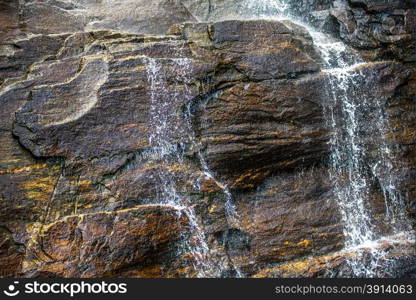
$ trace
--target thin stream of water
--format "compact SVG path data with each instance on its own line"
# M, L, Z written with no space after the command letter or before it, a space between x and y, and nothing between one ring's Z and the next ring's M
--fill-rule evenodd
M183 150L181 146L174 142L175 137L188 135L185 121L174 113L177 111L176 104L183 102L183 97L187 98L191 97L191 93L187 90L191 82L192 64L191 60L187 58L171 58L167 59L153 58L146 57L144 60L146 67L150 89L150 114L149 127L151 130L149 137L153 159L164 164L169 163L176 163L183 164L184 160ZM159 204L167 204L177 208L179 216L183 212L188 218L194 236L194 240L191 239L184 242L184 248L189 249L195 261L194 268L198 273L198 277L209 277L214 276L213 272L214 266L209 257L209 248L206 241L205 233L200 227L198 223L195 211L187 199L177 191L176 187L177 181L174 174L165 168L159 168L157 172L157 183L156 185L158 194L156 202ZM167 72L172 72L176 77L175 84L181 84L185 90L181 91L175 87L173 92L169 90L168 76Z

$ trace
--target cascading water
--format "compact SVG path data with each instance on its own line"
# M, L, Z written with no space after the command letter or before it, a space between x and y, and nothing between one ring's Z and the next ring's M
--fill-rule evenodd
M306 27L312 37L315 47L319 50L323 62L324 72L328 74L327 86L329 103L326 104L325 113L329 127L334 133L331 140L330 177L334 184L336 198L342 215L347 250L363 247L372 248L371 256L365 264L359 259L349 261L354 276L360 276L371 277L378 276L377 271L379 261L383 259L386 264L385 251L377 251L378 242L385 240L378 230L371 212L370 201L374 180L378 180L384 195L386 203L386 220L390 223L391 233L397 235L397 239L412 236L410 223L407 218L403 196L400 191L393 172L395 168L393 153L386 144L376 145L376 151L367 143L367 139L376 131L379 136L384 135L388 132L388 122L385 117L384 109L378 100L371 97L371 88L362 84L367 80L360 71L360 66L364 64L360 56L340 41L336 41L325 34L321 33L298 21L296 16L287 10L289 6L283 1L275 1L245 0L243 12L239 17L247 19L289 19L293 22Z
M173 159L182 163L183 157L180 152L180 145L172 142L174 135L183 136L183 127L179 118L173 114L176 105L178 104L179 98L178 92L168 93L166 92L167 85L166 70L162 70L163 62L170 70L186 70L186 66L190 66L186 58L164 59L146 58L145 62L147 66L147 73L150 86L150 116L149 127L151 131L149 135L149 143L153 152L162 162ZM175 187L175 182L172 173L162 171L157 173L159 183L158 188L158 202L167 204L178 205L181 203L181 198L178 194ZM183 81L185 87L187 78L185 71L180 73L178 80Z
M149 135L149 143L151 147L147 154L155 162L159 162L162 166L171 163L177 163L181 164L184 162L183 145L174 142L174 138L189 136L188 127L185 120L174 112L184 99L190 100L189 98L191 94L188 89L191 83L191 77L190 77L192 65L188 58L172 58L166 59L145 57L144 61L150 86L150 114L149 127L151 131ZM194 237L184 243L185 248L188 248L195 261L194 267L197 272L198 277L207 277L214 276L213 271L209 256L209 251L204 232L199 226L195 212L192 206L188 203L187 199L178 192L176 188L176 180L175 175L165 168L159 168L155 176L156 178L157 197L154 201L158 204L174 206L179 214L184 213L188 218ZM168 73L175 75L174 85L182 85L182 90L175 86L173 91L169 90Z
M272 19L283 14L283 12L289 7L284 2L277 0L266 0L262 1L256 0L243 0L240 5L238 12L240 18L249 19Z
M334 185L335 193L342 216L346 241L346 251L352 249L356 250L359 257L348 261L351 268L353 276L368 277L382 276L379 272L381 261L385 269L395 263L386 259L387 252L379 249L381 242L388 240L398 240L407 239L412 236L410 223L407 218L405 204L394 175L394 155L386 144L373 144L369 142L376 136L386 135L389 131L389 125L380 99L375 99L372 95L373 86L367 86L367 79L359 68L365 64L358 54L341 42L333 39L306 26L320 54L324 64L324 72L328 74L327 96L329 101L326 105L325 112L328 125L332 131L330 163L331 167L330 176ZM375 182L377 181L383 192L386 203L386 220L390 226L390 233L396 237L385 237L377 227L370 204ZM360 249L371 249L371 256L366 258Z
M327 68L324 72L328 73L328 101L325 112L329 126L334 133L331 140L331 153L330 162L331 166L330 177L334 184L336 198L342 215L346 242L346 250L355 249L359 258L354 258L348 262L354 276L373 277L378 276L377 272L380 262L387 263L383 258L388 253L377 249L379 245L376 241L382 237L375 224L371 211L370 200L374 178L370 172L382 164L392 165L390 159L378 151L375 164L371 154L371 146L367 142L379 128L379 123L383 118L383 111L377 99L371 99L371 89L367 90L363 83L367 81L359 69L363 62L356 54L340 43L313 31L312 35ZM358 250L365 247L371 249L371 257L366 257ZM397 189L390 181L388 186L381 184L383 190ZM390 205L386 206L387 213ZM404 211L403 204L400 209Z
M200 150L202 148L195 137L191 123L191 114L190 109L192 94L189 88L192 83L192 61L188 58L172 58L166 59L145 57L144 61L146 66L148 80L150 85L150 115L149 126L151 130L149 137L150 150L147 151L146 156L163 165L170 162L184 164L184 143L179 145L173 141L177 138L187 138L188 145L197 148L197 153L204 175L214 180L224 193L226 197L225 207L227 220L230 226L236 226L238 215L232 199L232 195L227 186L216 179L213 173L209 168ZM199 226L195 212L186 197L177 192L176 188L177 180L174 174L165 169L159 169L156 175L157 198L156 203L173 206L180 212L186 213L196 237L196 241L185 241L185 247L190 249L191 253L197 260L194 266L199 272L198 277L216 277L227 270L222 265L214 262L210 255L204 232ZM184 115L175 114L184 103L188 103L187 110ZM242 277L242 272L230 261L237 277ZM168 76L175 77L173 85L181 85L181 88L174 87L173 93L170 89L173 80Z
M377 237L368 206L368 197L371 193L369 179L366 175L367 162L368 160L361 129L365 124L368 111L370 106L364 94L356 89L363 79L359 72L354 71L362 62L354 53L350 51L340 42L335 42L321 34L313 32L312 36L315 44L319 50L327 68L325 71L328 75L328 94L330 102L326 105L326 112L328 125L334 132L331 141L331 169L330 176L335 185L335 191L344 221L344 231L346 238L346 247L353 247L373 240Z

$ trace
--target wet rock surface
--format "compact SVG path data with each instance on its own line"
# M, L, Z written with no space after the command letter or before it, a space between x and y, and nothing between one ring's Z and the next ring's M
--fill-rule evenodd
M381 0L316 0L306 1L288 0L281 4L271 1L264 1L268 4L261 6L257 5L256 1L242 0L227 1L221 0L202 1L184 0L183 3L191 13L201 20L215 21L242 17L253 17L253 9L255 17L262 17L278 16L281 11L288 12L299 20L313 25L321 31L329 33L340 38L348 44L362 51L363 55L368 56L368 59L386 59L397 56L406 61L414 62L415 44L413 36L415 32L415 24L416 4L409 0Z
M88 30L112 29L124 32L162 34L172 25L181 22L192 21L196 20L183 5L179 1L161 0L153 1L149 2L144 0L112 1L78 0L63 1L59 0L26 0L20 1L19 14L19 19L23 31L27 29L31 32L36 33L49 34L67 32L74 32ZM16 2L14 1L4 0L8 6L12 6L10 10L17 5L12 5L6 2Z
M23 271L30 277L109 277L113 276L126 277L132 276L149 277L168 277L178 275L191 264L184 259L179 263L178 257L173 256L183 239L189 238L189 220L179 211L172 207L156 206L141 206L123 210L68 216L46 226L34 223L36 233L28 243L28 249L24 263ZM38 265L40 259L44 264ZM170 228L165 231L161 228Z
M321 59L307 30L288 21L254 20L222 20L226 10L234 8L238 1L202 1L154 1L149 7L142 1L125 1L118 12L110 13L95 1L23 1L20 5L4 0L0 2L0 199L0 254L1 276L52 277L198 277L194 219L180 207L157 204L161 174L174 179L175 190L195 212L196 220L209 248L210 265L215 270L210 276L234 276L239 272L246 276L265 277L310 277L346 274L343 227L328 171L331 131L323 113L329 102L326 83L331 74L323 69ZM395 148L396 172L402 192L406 194L408 214L415 220L416 206L415 94L416 80L413 55L414 5L401 0L389 5L376 1L316 1L308 9L309 16L361 52L366 60L358 69L368 79L361 87L372 91L373 100L385 108L392 130L381 136L368 132L368 144L377 146L382 141ZM175 149L161 157L152 139L156 136L149 124L154 124L154 101L168 100L168 105L155 113L165 113L170 132L162 136ZM383 221L386 213L379 176L373 182L371 206L380 231L390 233ZM396 245L404 254L403 265L415 260L414 246ZM230 218L230 200L239 218ZM410 269L395 276L414 276L414 270ZM154 61L159 77L151 79ZM327 13L326 24L315 12ZM334 272L330 274L322 270L334 266ZM163 99L153 95L163 90ZM291 267L306 259L302 267Z
M414 55L415 43L412 37L415 33L415 18L416 6L413 1L370 1L354 0L350 1L336 0L324 1L319 0L317 1L311 1L313 5L302 4L298 1L290 1L291 9L293 9L302 15L309 21L319 26L323 30L340 37L345 42L362 51L362 54L368 57L368 59L387 59L395 56L406 62L414 62Z
M377 258L377 266L374 271L378 277L393 278L415 278L415 268L414 243L402 241L390 242L386 241L377 245L375 249L363 248L351 250L347 250L333 254L314 257L288 263L284 263L271 268L267 268L252 276L255 278L324 278L328 277L333 278L339 277L343 278L356 277L350 265L351 261L363 267L367 265L371 265L372 256L374 251L378 251ZM361 277L366 277L364 273Z

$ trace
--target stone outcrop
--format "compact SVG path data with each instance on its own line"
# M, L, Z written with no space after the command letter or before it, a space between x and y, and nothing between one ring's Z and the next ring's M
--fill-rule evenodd
M369 0L317 0L305 2L297 1L289 1L291 10L295 10L298 15L302 17L307 21L340 38L347 43L360 50L363 55L372 60L381 59L388 59L394 56L406 62L415 62L415 42L413 37L415 33L415 22L416 4L412 1L395 1L387 0L383 1Z
M332 75L323 69L322 61L307 30L289 21L253 20L223 20L226 12L242 1L174 1L123 1L114 12L94 1L15 1L0 1L0 194L0 276L53 277L190 277L199 276L200 258L196 252L202 233L209 249L207 256L212 272L206 276L235 276L237 272L256 277L310 277L349 274L344 260L353 254L341 251L345 243L341 218L328 172L329 141L332 133L323 112L328 105L327 82ZM369 1L335 1L312 1L309 22L317 23L359 50L367 60L356 69L369 80L360 87L371 92L372 100L385 107L392 130L381 137L369 132L369 144L377 145L382 141L396 148L397 177L408 200L408 214L415 222L416 200L415 94L416 74L413 53L414 7L405 1L395 1L394 8ZM156 159L151 124L155 100L171 99L159 113L165 113L171 130L163 136L182 158ZM160 172L172 178L175 190L195 212L195 220L183 207L157 204ZM375 219L381 232L390 233L384 222L386 209L379 183L375 178L371 200ZM399 262L414 261L413 245L392 245ZM158 82L149 78L154 70L151 62L157 63ZM410 269L396 276L414 276L415 271ZM238 217L230 218L230 200ZM163 99L151 95L163 91ZM352 19L357 28L347 29ZM330 274L323 272L326 268L335 270Z
M60 0L28 0L20 1L20 8L16 9L17 4L13 4L14 1L4 0L5 4L11 13L18 16L21 30L36 33L48 34L68 32L75 32L87 30L112 29L124 32L145 33L164 33L168 28L174 24L187 21L197 21L180 1L160 0L150 2L143 0L113 1L77 0L64 1Z
M340 252L333 254L313 257L288 263L284 263L271 268L264 269L252 276L255 278L318 278L326 277L337 278L335 277L348 278L354 276L354 272L351 268L351 261L353 261L352 265L358 268L364 268L370 265L375 251L376 255L377 263L373 270L378 277L395 278L414 278L415 266L414 243L399 240L397 241L383 241L371 248L363 248ZM393 265L390 261L394 261Z
M256 1L244 0L236 0L232 1L216 0L204 1L184 0L182 2L192 14L200 20L215 21L245 17L253 17L272 16L278 16L281 11L288 12L300 20L311 24L320 30L340 38L345 42L360 50L370 59L390 59L392 55L397 56L404 61L415 61L415 43L414 39L415 29L416 4L410 0L322 0L300 1L294 0L280 1L263 1L267 4L259 5Z
M46 226L39 224L33 224L35 233L28 242L29 250L24 261L24 268L28 276L43 277L104 277L117 276L123 277L137 276L144 277L154 276L161 277L178 276L191 265L191 257L187 264L180 265L171 255L182 242L190 237L189 219L174 208L161 206L140 206L122 210L68 216ZM170 228L165 231L161 228ZM39 260L44 263L39 265ZM183 258L182 263L187 261Z

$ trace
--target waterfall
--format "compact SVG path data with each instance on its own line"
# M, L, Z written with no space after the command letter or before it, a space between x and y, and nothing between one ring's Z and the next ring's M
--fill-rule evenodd
M283 14L286 9L289 8L287 4L279 0L266 0L262 1L256 0L243 0L240 5L238 12L240 18L249 19L272 19Z
M144 57L150 90L149 130L149 143L151 147L144 155L163 165L169 162L184 163L184 150L186 143L197 149L197 155L204 175L213 180L222 190L226 196L225 211L229 226L238 226L238 215L228 186L217 179L209 168L201 152L202 147L195 137L191 122L191 113L192 93L189 89L192 83L192 61L188 58L154 58ZM177 179L175 175L163 168L156 173L157 200L158 204L174 206L179 212L183 212L188 217L191 227L194 232L196 241L185 241L185 248L189 248L190 252L197 259L194 268L198 270L198 277L216 277L225 271L225 267L213 261L209 253L209 249L204 232L198 223L195 211L187 199L176 190ZM231 262L237 277L243 277L241 270ZM187 103L184 115L177 114L183 103ZM179 144L173 141L176 139L186 139L185 143ZM175 86L181 84L181 89Z
M184 136L184 127L179 116L175 115L176 106L181 102L179 91L174 91L171 93L168 89L168 84L166 75L166 71L163 67L173 71L179 71L183 70L183 72L179 72L177 82L182 81L185 87L187 86L189 79L186 73L187 67L191 66L187 58L164 59L146 58L145 61L148 79L150 86L150 98L149 143L154 154L163 162L173 159L180 163L184 161L182 156L180 145L172 141L176 137ZM181 205L181 198L178 194L175 187L175 178L169 171L161 171L157 173L159 184L157 185L158 189L158 201L165 204L177 205ZM185 91L184 96L187 96Z
M355 51L344 44L303 24L307 28L316 48L318 49L324 64L324 72L328 74L327 85L327 95L328 101L325 105L324 112L328 126L333 133L330 143L331 148L330 161L330 178L333 183L336 198L342 217L346 242L344 251L355 251L358 257L347 260L353 275L359 277L379 277L387 268L394 269L394 261L387 258L388 251L380 249L383 242L389 242L401 240L407 240L413 236L410 222L407 216L404 197L401 192L393 170L398 167L394 165L394 154L386 143L377 139L375 145L369 142L375 136L383 136L390 132L385 110L380 99L375 98L372 94L374 88L359 68L366 64ZM376 181L384 194L386 215L384 220L389 224L390 236L385 236L377 226L370 203ZM371 249L370 257L365 253L365 249Z
M330 144L330 178L333 183L336 198L344 226L344 235L346 240L345 251L356 250L360 258L348 261L354 276L376 277L380 259L386 264L386 252L377 250L380 243L387 240L408 239L411 234L411 226L406 215L404 196L401 192L393 171L398 167L394 165L394 154L386 143L375 145L376 151L368 143L368 138L375 134L381 136L389 133L389 125L385 115L384 108L378 99L372 99L371 86L366 86L366 79L360 69L365 63L355 51L345 45L342 41L338 41L325 34L319 32L298 20L297 16L288 11L288 4L284 1L277 1L243 0L245 10L240 17L244 19L287 19L306 28L311 36L315 46L322 57L324 72L328 75L327 86L327 98L329 102L325 104L324 113L329 129L333 132ZM386 220L390 226L391 234L396 236L383 236L375 223L370 204L370 199L374 183L377 179L385 198L386 210ZM364 258L359 250L366 247L372 249L371 258L364 263Z
M209 250L204 232L199 226L194 208L190 205L188 199L179 193L176 188L177 180L174 174L164 167L168 163L184 164L184 145L176 143L174 138L189 136L188 127L184 118L176 113L183 100L190 100L191 95L189 88L191 81L192 66L190 58L154 58L144 57L144 63L146 67L147 75L150 88L149 135L149 143L151 147L145 155L163 166L157 170L155 186L157 190L156 204L169 205L176 208L179 215L183 213L188 218L193 236L184 242L184 248L189 251L194 261L193 265L198 277L208 277L213 276L214 267L209 257ZM173 91L169 89L172 82L168 75L175 77ZM178 89L176 85L181 85L182 89Z
M330 170L330 178L333 183L337 202L341 213L344 226L344 235L346 239L345 251L354 250L358 257L347 261L355 277L377 277L381 262L386 266L393 264L385 259L387 252L379 249L380 243L377 241L383 238L374 222L370 205L370 198L372 193L373 177L370 171L376 169L380 164L392 166L391 158L384 156L385 151L378 149L375 164L371 158L371 145L367 142L372 135L381 133L381 120L385 120L383 108L379 104L379 99L372 99L371 94L372 90L365 87L366 79L359 69L365 63L352 50L347 48L342 42L335 41L320 33L310 31L316 46L320 52L326 68L324 72L328 74L328 83L327 90L328 102L325 107L325 114L329 128L333 131L331 141ZM388 193L385 189L397 190L390 179L388 186L381 184L385 198ZM366 255L362 248L371 249L371 256ZM395 198L396 212L399 204ZM386 212L390 210L390 205L386 205ZM404 206L400 204L401 210L405 211Z
M368 158L365 146L365 137L362 133L363 126L368 126L366 114L371 110L371 105L363 92L359 89L361 81L365 80L361 74L355 70L363 63L359 57L345 47L342 42L336 42L322 34L310 31L316 46L319 50L326 68L325 72L329 75L328 82L328 95L329 101L326 105L325 113L329 127L334 131L331 141L331 155L330 159L331 167L330 177L335 186L335 192L343 219L347 248L354 247L376 239L377 235L368 204L368 197L371 192L369 179L366 173Z
M330 126L335 132L331 141L331 161L332 169L331 176L335 183L337 197L343 214L348 247L358 246L375 240L381 237L373 224L370 210L368 206L371 189L371 178L376 178L380 183L386 203L386 219L390 224L392 233L399 233L403 231L409 231L411 226L406 216L405 203L395 179L394 168L394 156L389 146L382 141L376 147L376 151L371 149L367 141L373 135L383 136L389 132L389 124L380 101L372 96L371 86L367 86L365 75L360 72L360 66L365 63L352 51L339 42L326 38L322 34L312 33L315 44L319 49L328 69L324 70L329 76L329 98L332 102L327 105L326 114ZM340 179L348 179L348 184L340 184ZM336 109L342 110L337 117Z

